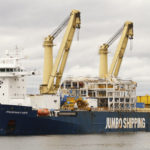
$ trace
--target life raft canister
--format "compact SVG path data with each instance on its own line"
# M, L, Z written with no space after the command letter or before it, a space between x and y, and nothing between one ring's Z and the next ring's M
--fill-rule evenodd
M50 113L51 112L47 109L38 109L37 113L39 117L40 116L48 116Z

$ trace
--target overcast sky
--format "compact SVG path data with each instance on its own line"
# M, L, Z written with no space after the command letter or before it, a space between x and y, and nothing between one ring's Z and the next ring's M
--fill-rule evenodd
M42 0L0 0L0 50L2 54L6 49L10 50L15 49L16 45L21 49L23 49L24 53L28 58L26 61L27 67L31 68L35 68L42 73L43 68L43 58L44 50L42 46L44 38L50 34L70 13L72 9L78 9L81 13L81 28L79 32L79 42L77 39L77 34L75 34L65 70L64 76L72 75L75 76L92 76L90 77L98 76L99 70L99 56L98 51L100 46L104 43L123 25L125 21L129 20L134 23L134 39L130 44L130 40L128 44L120 71L119 76L124 79L131 79L138 82L137 95L141 95L150 94L150 48L150 12L149 14L150 6L150 0ZM117 40L109 49L109 65L111 61L118 42ZM55 41L54 56L55 57L63 35L62 33ZM130 50L130 45L132 45L134 49Z

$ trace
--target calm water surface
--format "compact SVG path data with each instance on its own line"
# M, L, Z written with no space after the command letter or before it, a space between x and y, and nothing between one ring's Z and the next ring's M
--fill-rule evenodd
M58 135L38 136L22 136L12 137L14 136L6 137L0 137L0 150L150 150L150 133L142 132L140 133L131 133L119 134L113 133L109 134L89 135Z

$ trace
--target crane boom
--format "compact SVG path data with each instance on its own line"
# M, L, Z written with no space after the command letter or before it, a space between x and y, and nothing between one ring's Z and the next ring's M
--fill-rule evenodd
M128 39L133 39L133 23L129 21L127 21L126 23L125 21L124 27L123 29L121 38L118 45L113 59L110 67L108 75L111 76L117 77L119 72L119 70L121 65L125 50L127 45Z
M76 28L80 28L80 12L77 10L73 10L71 13L70 18L69 16L67 28L66 30L61 44L53 66L53 68L51 72L47 86L48 87L42 88L40 88L41 95L42 94L56 94L58 89L60 85L60 83L62 76L66 63L70 47L73 39L74 33Z
M121 33L123 29L123 27L121 27L108 41L101 46L100 47L99 51L100 57L100 67L99 72L100 70L99 75L99 77L102 78L106 78L108 73L108 66L107 59L108 49L111 44L116 40Z
M40 90L44 91L42 89L42 88L46 88L48 84L49 78L53 68L53 45L54 47L53 42L54 40L65 27L66 26L68 22L70 17L67 17L52 33L45 38L43 46L44 46L44 63L43 78L43 82L40 88Z
M128 21L126 22L125 22L124 26L123 26L116 32L114 36L109 39L108 42L104 43L102 46L101 45L99 50L100 58L100 70L99 74L100 78L105 78L109 76L112 76L117 77L119 72L120 67L122 60L126 47L128 40L128 38L131 39L133 38L133 23ZM107 59L108 49L111 44L118 38L121 33L122 33L122 35L117 48L115 54L108 74L108 68Z

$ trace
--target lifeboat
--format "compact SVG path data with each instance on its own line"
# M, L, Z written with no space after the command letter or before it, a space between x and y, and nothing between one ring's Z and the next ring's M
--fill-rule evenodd
M37 113L39 117L40 116L48 116L50 113L51 112L47 109L38 109Z

